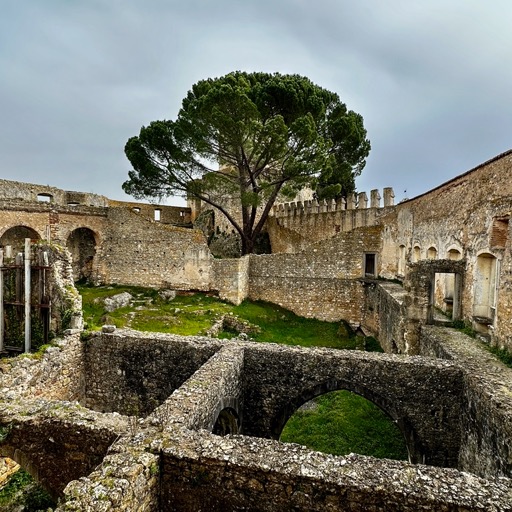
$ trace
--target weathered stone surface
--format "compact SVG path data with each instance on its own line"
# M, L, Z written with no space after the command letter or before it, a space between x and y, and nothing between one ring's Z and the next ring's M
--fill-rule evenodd
M250 510L270 511L279 510L379 510L411 512L419 510L462 511L512 511L512 486L504 464L510 443L512 371L483 358L477 349L465 347L473 341L457 333L455 341L442 335L445 330L424 329L422 342L429 355L441 355L447 360L284 346L124 332L98 335L83 343L76 335L65 338L58 349L47 350L41 360L24 358L2 361L0 423L9 430L0 446L0 454L12 456L55 494L64 493L65 498L57 510L67 511ZM337 457L313 452L301 446L245 435L212 435L223 411L230 411L234 420L222 425L256 433L256 425L270 425L285 403L297 406L313 392L322 392L322 380L328 384L353 389L374 400L393 414L405 412L419 434L416 440L424 440L425 429L419 421L431 421L432 432L439 438L458 437L461 448L447 444L445 450L458 452L458 462L465 471L476 471L489 479L450 469L352 455ZM64 372L76 374L85 399L92 389L103 390L95 399L112 407L120 392L133 370L150 381L167 367L161 386L173 371L181 372L173 385L167 387L167 398L144 419L91 411L72 401L60 400ZM156 388L145 386L146 399L159 394ZM457 435L456 425L461 414L466 430ZM478 374L472 360L486 368ZM120 362L124 362L125 374L118 372ZM484 449L473 452L475 442ZM417 416L410 412L415 401ZM183 362L190 368L182 373Z
M105 297L104 302L105 308L107 312L112 312L118 309L129 305L133 297L130 293L126 292L121 292L123 293L116 294L110 297Z

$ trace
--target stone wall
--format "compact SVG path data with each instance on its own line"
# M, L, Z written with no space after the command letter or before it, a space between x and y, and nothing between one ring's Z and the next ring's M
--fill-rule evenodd
M383 277L395 277L399 274L400 246L407 262L429 259L451 259L455 257L466 260L461 297L462 319L487 337L494 344L512 350L512 325L509 321L512 314L512 280L511 235L509 221L512 205L512 151L508 151L416 198L399 204L391 214L383 216L380 220L385 227L383 232L382 273ZM480 279L479 258L483 253L492 268L484 279ZM479 295L485 287L492 288L484 292L490 295L486 313L479 312Z
M249 282L249 274L250 256L243 256L245 257L234 259L213 259L213 279L212 288L218 292L220 298L235 304L239 304L248 296Z
M210 290L210 275L212 258L201 231L165 225L145 219L129 209L114 208L108 210L108 227L105 234L102 258L102 271L105 283L170 288L184 290Z
M372 226L380 223L379 218L393 210L394 196L392 188L385 188L383 192L384 196L384 209L379 202L381 198L378 190L371 190L369 204L367 194L363 192L351 197L337 201L332 200L319 202L314 200L304 201L297 201L277 204L273 207L272 214L267 224L273 253L290 252L298 252L306 249L317 242L331 238L342 232L346 232L357 228Z
M86 342L83 363L83 374L85 386L82 402L86 407L103 412L116 412L124 414L145 416L165 401L172 392L178 388L220 348L218 341L187 342L183 337L152 334L135 333L130 336L109 335L93 336Z
M337 321L343 319L355 325L360 325L364 303L364 295L362 281L364 277L364 261L365 253L379 253L381 245L381 226L361 228L348 233L342 233L330 240L316 244L307 251L295 254L251 255L250 265L248 297L254 300L263 300L275 303L306 317L313 317L330 321ZM380 263L377 257L376 266L376 274Z
M406 292L401 285L394 283L382 281L369 281L364 284L364 292L365 302L361 327L365 334L378 338L380 344L386 353L409 353L409 347L405 345L405 316L404 318Z
M470 471L481 475L496 476L510 475L512 471L512 393L512 371L487 351L482 344L455 330L430 326L422 327L421 340L422 353L427 356L438 357L458 362L464 369L464 387L461 404L461 426L463 434L458 466L461 470Z
M132 510L136 511L207 510L367 510L414 511L418 510L477 511L511 511L512 485L508 478L495 478L511 472L506 466L510 441L512 369L487 367L477 380L476 369L452 354L452 361L319 349L310 349L240 342L123 332L101 335L84 344L75 336L67 337L58 350L46 352L41 360L33 359L24 374L29 387L18 386L19 367L26 359L15 359L0 374L2 393L0 425L10 429L0 444L0 454L13 455L56 495L69 478L81 477L67 484L58 511ZM356 386L362 394L373 388L374 400L386 396L388 412L400 411L408 400L416 405L416 417L410 421L429 421L440 428L453 411L458 426L458 407L467 407L467 422L482 420L481 430L469 429L469 439L444 425L442 436L455 435L464 446L457 458L464 471L352 455L337 457L314 452L296 445L245 435L216 436L209 431L215 428L215 417L226 407L240 413L242 431L253 429L270 410L280 410L279 400L298 406L300 401L308 398L307 390L325 391L312 376L335 378L342 387ZM74 402L60 402L53 390L66 371L103 383L102 402L112 404L126 388L120 362L128 356L142 379L165 381L178 373L194 353L202 353L202 361L192 364L191 370L166 389L169 396L145 418L128 418L116 413L93 412ZM429 328L424 346L433 345L432 353L448 353L452 350L434 328ZM97 368L76 360L77 346L82 349L85 358L105 361ZM54 379L44 382L45 368L60 366L61 370L53 372ZM412 393L407 388L424 389L424 396ZM490 401L482 392L493 388ZM45 394L33 399L34 388ZM483 450L474 450L475 442L481 443ZM129 352L137 348L140 352L132 357ZM77 373L74 364L84 365Z

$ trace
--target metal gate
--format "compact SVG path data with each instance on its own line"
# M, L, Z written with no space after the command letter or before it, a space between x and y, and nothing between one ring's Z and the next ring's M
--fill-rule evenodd
M12 256L10 247L0 248L0 353L30 352L32 348L37 348L49 341L50 309L49 284L48 280L50 269L47 252L32 254L31 240L26 238L24 252Z

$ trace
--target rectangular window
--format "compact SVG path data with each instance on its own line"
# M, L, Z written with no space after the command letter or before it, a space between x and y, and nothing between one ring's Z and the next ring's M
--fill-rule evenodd
M155 209L154 212L154 220L158 222L160 222L161 218L161 209Z

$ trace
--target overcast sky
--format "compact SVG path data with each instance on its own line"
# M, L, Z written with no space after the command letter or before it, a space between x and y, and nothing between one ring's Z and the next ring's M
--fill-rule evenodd
M500 0L296 0L0 0L0 178L50 185L69 190L99 193L115 199L129 199L120 188L131 166L124 155L125 141L154 119L175 119L183 98L194 83L203 78L221 76L233 70L297 73L338 94L348 107L363 115L372 147L366 167L357 182L359 192L389 186L395 188L396 201L418 195L512 148L512 1Z

